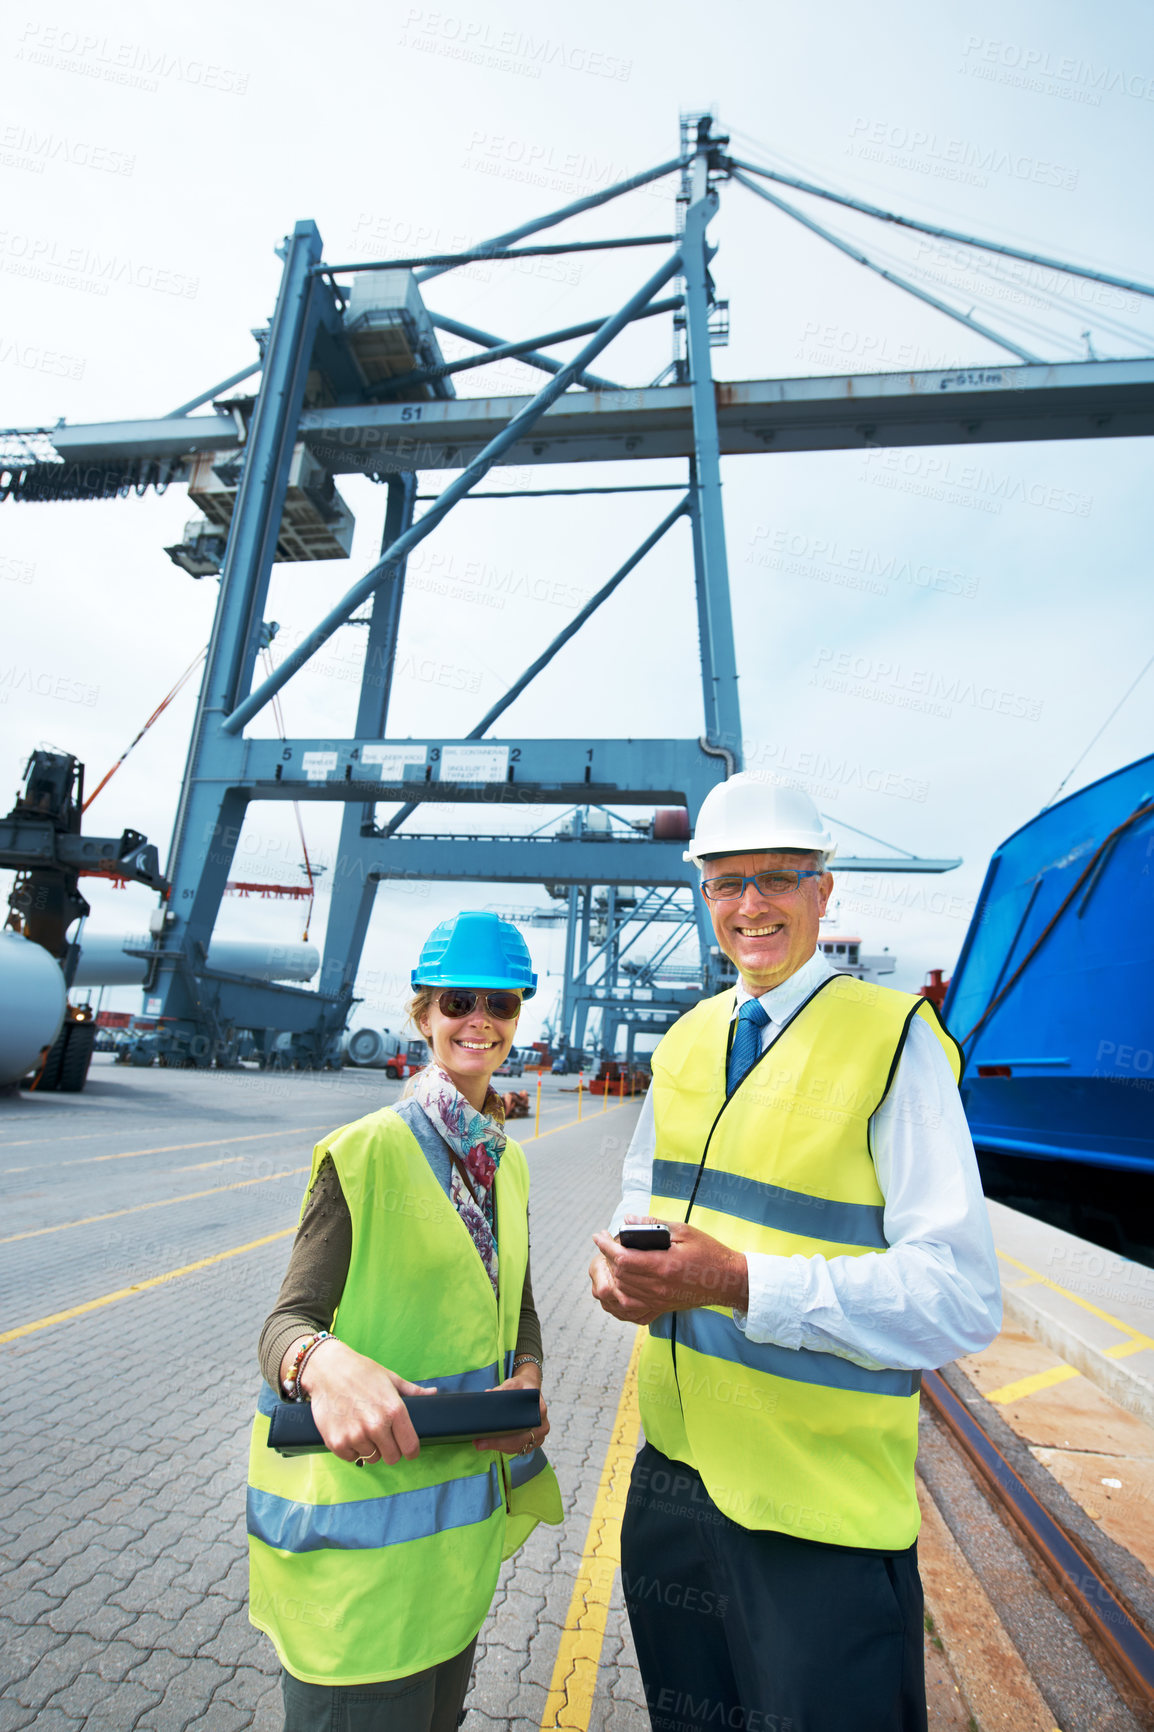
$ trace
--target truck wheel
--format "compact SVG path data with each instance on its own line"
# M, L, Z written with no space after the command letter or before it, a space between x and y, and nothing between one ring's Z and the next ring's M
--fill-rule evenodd
M70 1025L65 1021L48 1053L36 1083L36 1092L46 1093L59 1090L62 1070Z
M80 1092L84 1088L95 1044L96 1028L94 1023L73 1023L64 1027L67 1037L57 1088L62 1092Z

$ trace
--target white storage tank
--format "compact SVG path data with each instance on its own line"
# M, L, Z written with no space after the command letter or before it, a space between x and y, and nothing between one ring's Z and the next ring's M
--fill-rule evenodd
M215 940L209 944L208 968L256 980L304 983L314 978L321 964L317 946L298 942L280 943L258 940ZM81 957L73 983L74 987L142 985L148 968L145 958L128 952L150 950L153 942L148 935L110 935L82 933Z
M40 1062L42 1052L54 1042L62 1024L66 1001L65 981L59 963L47 950L18 934L0 930L0 1086L18 1082Z
M397 1038L386 1029L382 1030L366 1026L347 1033L342 1042L347 1062L359 1068L382 1068L398 1053L400 1044Z

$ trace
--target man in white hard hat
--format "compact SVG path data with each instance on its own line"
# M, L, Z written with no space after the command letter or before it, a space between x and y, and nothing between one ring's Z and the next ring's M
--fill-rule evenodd
M833 973L816 946L831 887L832 841L808 795L740 772L706 796L690 848L720 947L738 969L738 986L696 1006L667 1033L653 1056L653 1084L625 1162L623 1199L590 1267L595 1298L616 1318L647 1325L638 1374L645 1443L635 1464L622 1532L622 1582L653 1724L665 1732L724 1727L770 1732L925 1732L926 1718L914 1468L920 1372L986 1346L1000 1327L999 1279L973 1151L957 1091L961 1054L927 1000ZM639 1220L668 1224L670 1249L625 1249L615 1234Z

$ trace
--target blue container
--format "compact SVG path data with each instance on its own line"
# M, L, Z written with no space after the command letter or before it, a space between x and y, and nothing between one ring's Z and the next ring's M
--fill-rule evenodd
M1139 1172L1154 1171L1154 755L1122 768L1041 813L1003 843L992 858L943 1008L944 1019L967 1053L963 1100L976 1147L994 1154Z

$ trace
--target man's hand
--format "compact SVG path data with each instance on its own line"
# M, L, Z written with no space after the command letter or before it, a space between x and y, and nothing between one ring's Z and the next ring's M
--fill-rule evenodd
M598 1249L588 1267L594 1297L609 1314L619 1320L640 1325L649 1325L666 1307L659 1306L655 1309L629 1297L616 1286L614 1272L606 1256ZM637 1255L666 1255L661 1253L637 1253ZM605 1235L595 1235L595 1241L599 1243Z
M719 1304L740 1312L748 1308L748 1277L745 1256L686 1223L662 1222L670 1230L671 1246L667 1252L627 1250L607 1232L593 1235L598 1251L589 1268L594 1296L606 1311L623 1321L646 1325L664 1312ZM627 1217L627 1224L638 1224L639 1218Z

